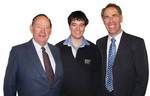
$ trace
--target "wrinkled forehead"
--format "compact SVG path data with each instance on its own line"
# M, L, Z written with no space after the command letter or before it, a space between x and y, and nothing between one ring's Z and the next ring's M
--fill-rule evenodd
M43 24L50 25L51 27L51 23L50 19L44 16L39 16L35 18L34 18L32 22L32 25L39 24Z

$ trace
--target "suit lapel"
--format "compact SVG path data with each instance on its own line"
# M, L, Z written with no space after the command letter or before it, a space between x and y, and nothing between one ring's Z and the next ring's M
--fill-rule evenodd
M48 45L54 59L55 63L58 63L57 62L56 58L57 58L56 54L57 54L53 48L49 43ZM56 64L55 69L56 67L55 72L54 79L56 79L57 69L57 64Z
M122 52L124 52L127 48L128 50L127 42L128 42L126 37L126 33L124 32L123 32L120 40L120 44L119 44L116 56L114 63L114 68L116 65L116 67L120 65L118 65L119 63L119 58L123 58L120 56L122 56Z
M34 66L37 71L39 75L40 74L43 78L43 75L46 79L47 78L46 74L43 68L40 60L37 53L32 41L31 39L28 43L28 51L27 51L29 55L28 55L30 59L29 61L33 62L30 64L33 64L33 68Z
M61 72L60 67L62 67L58 64L60 64L60 58L58 58L58 54L60 54L56 51L58 50L55 50L53 46L49 44L48 45L49 47L55 62L56 66L55 68L57 68L55 70L54 81L56 80L58 76L61 76L59 74L61 73L60 70Z

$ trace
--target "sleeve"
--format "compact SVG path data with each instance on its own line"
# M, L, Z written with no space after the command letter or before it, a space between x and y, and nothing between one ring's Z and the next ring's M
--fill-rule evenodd
M145 40L141 39L136 43L136 49L134 51L134 60L136 68L136 81L135 88L133 92L133 95L131 96L145 96L146 88L147 88L148 78L149 73L148 64L148 60L147 53L144 41Z
M16 79L17 65L17 60L15 48L11 48L13 49L11 50L9 58L8 63L6 70L4 81L4 96L16 96L16 92L17 88L16 85Z

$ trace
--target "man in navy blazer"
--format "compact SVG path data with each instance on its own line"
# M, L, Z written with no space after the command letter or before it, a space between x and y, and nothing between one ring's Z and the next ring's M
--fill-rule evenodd
M73 11L68 17L68 23L70 31L70 35L67 39L63 40L56 44L56 46L60 49L63 65L64 73L64 77L62 91L62 96L97 96L97 91L99 87L101 78L100 79L101 69L101 57L98 49L97 46L88 40L84 38L83 34L84 34L86 26L88 25L88 19L85 14L85 13L79 10L75 11Z
M102 38L98 39L96 43L101 53L103 65L103 73L102 78L103 76L103 82L102 82L104 90L104 92L102 96L145 96L146 88L147 88L148 76L148 61L147 54L145 46L144 41L143 39L126 33L121 29L121 23L123 18L122 16L122 12L119 6L115 4L109 3L106 7L102 9L101 15L105 26L109 34L109 35ZM108 66L109 51L109 47L111 44L111 39L113 38L115 39L116 49L116 53L115 58L113 63L112 72L112 81L113 83L111 87L110 85L108 88L106 81L108 80L108 76L106 76L107 71L106 71L109 65ZM110 87L114 90L109 90Z
M63 74L62 64L59 53L59 50L55 47L47 42L48 39L50 34L51 34L51 29L52 27L50 19L44 14L40 14L34 17L31 25L30 28L33 35L33 39L26 43L13 47L10 53L8 64L6 71L4 82L4 96L16 96L16 93L18 93L18 96L59 96L59 92L62 84ZM42 51L41 47L44 47L50 59L51 64L53 72L54 72L54 79L50 80L49 80L45 70L42 53Z

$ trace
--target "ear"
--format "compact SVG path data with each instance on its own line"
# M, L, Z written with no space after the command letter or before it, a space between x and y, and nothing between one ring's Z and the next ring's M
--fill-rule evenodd
M120 18L121 22L120 20L121 24L123 21L123 16L121 14Z
M32 34L33 32L33 27L34 26L30 25L30 30Z
M50 28L49 36L50 34L51 36L52 30L52 28Z

